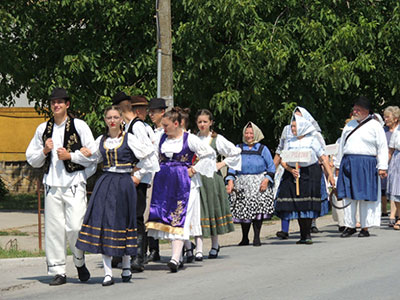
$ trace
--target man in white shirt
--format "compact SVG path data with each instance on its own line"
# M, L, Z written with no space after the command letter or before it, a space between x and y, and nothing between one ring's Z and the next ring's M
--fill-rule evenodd
M368 99L362 96L355 102L353 109L353 115L354 119L347 124L343 130L339 147L339 151L336 162L334 163L336 168L340 168L337 184L338 198L343 199L345 205L350 203L350 205L344 209L344 219L346 228L340 237L349 237L356 232L356 220L357 204L359 202L361 229L358 237L369 237L369 233L368 228L374 226L380 226L381 208L380 196L381 190L379 177L383 178L387 176L388 160L388 150L385 133L380 123L375 120L371 114L370 103Z
M66 241L68 240L69 246L73 254L73 259L81 281L86 281L90 278L90 274L85 265L84 253L75 247L76 242L83 220L87 205L86 190L86 179L95 173L97 164L92 159L86 157L79 151L83 146L95 152L95 142L90 129L84 121L70 117L67 112L71 102L66 90L62 88L55 88L52 92L49 99L53 116L49 121L39 125L26 151L27 162L34 168L44 167L44 175L43 182L45 189L45 248L49 275L55 275L50 285L54 286L66 283Z

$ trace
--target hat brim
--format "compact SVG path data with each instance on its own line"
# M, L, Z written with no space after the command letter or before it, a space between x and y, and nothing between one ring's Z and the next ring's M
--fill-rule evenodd
M148 109L166 109L169 107L167 106L148 106Z
M51 97L47 99L50 101L60 99L66 100L67 101L71 101L70 98L71 97Z

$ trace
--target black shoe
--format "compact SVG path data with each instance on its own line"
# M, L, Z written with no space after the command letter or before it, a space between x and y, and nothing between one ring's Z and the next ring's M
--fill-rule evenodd
M242 241L237 245L240 246L245 246L249 245L249 239L242 239Z
M388 213L383 213L382 212L381 217L387 217L388 215Z
M338 230L340 231L338 232L345 232L343 231L347 228L344 226L339 226Z
M369 237L370 235L368 230L366 230L362 229L358 235L358 237Z
M196 246L192 241L191 244L191 248L189 249L184 250L184 255L186 252L186 262L188 263L192 263L195 258L194 253L194 249L195 251ZM191 253L190 255L187 253Z
M276 232L276 236L281 239L288 239L289 235L288 232L281 231L277 231L279 232Z
M306 240L304 239L300 239L300 240L295 243L297 244L306 244Z
M173 259L171 259L168 263L167 265L171 271L172 273L176 273L178 270L180 264L178 263L180 262L178 262Z
M121 273L121 277L123 282L129 282L131 280L132 276L131 272L130 275L123 275L123 273ZM124 268L121 270L125 271L130 270L130 268Z
M208 259L216 259L218 256L220 249L220 247L219 244L217 249L215 248L211 248L211 250L215 250L216 253L214 254L211 253L211 251L209 252Z
M114 280L113 279L110 275L106 275L104 278L103 283L102 281L102 286L110 286L114 284ZM106 282L106 278L110 278L110 280L107 280Z
M143 272L144 270L144 265L140 260L137 255L133 261L132 260L131 266L131 270L134 271L139 272Z
M160 257L159 252L155 250L151 250L149 255L148 257L148 261L154 261L152 262L159 261L160 261L161 258Z
M318 228L316 226L312 226L311 229L311 233L319 233L320 232Z
M260 240L261 239L257 238L253 240L253 246L258 247L262 245Z
M195 261L203 261L203 256L202 252L197 252L195 255Z
M356 233L357 230L354 228L346 228L341 235L342 238L343 236L343 238L352 236L355 232Z
M49 284L51 286L56 286L61 285L66 283L66 275L63 275L57 274Z
M79 280L82 282L85 282L89 280L90 278L90 273L84 263L84 265L80 267L75 267L77 268Z

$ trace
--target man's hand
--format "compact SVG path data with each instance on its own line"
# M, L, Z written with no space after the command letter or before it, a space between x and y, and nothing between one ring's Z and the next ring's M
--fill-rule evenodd
M45 146L43 150L43 153L46 155L51 152L54 147L53 143L52 138L48 138L45 142Z
M64 161L66 160L70 160L71 158L71 154L64 148L58 148L57 150L57 154L59 159Z
M86 147L82 147L80 150L81 153L86 157L90 157L92 155L91 151L87 148Z

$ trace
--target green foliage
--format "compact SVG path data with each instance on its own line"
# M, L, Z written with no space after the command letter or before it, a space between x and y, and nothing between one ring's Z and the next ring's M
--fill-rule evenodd
M314 1L276 0L184 0L172 1L174 96L177 105L190 107L194 112L200 108L210 108L215 114L217 126L224 135L236 142L242 140L238 134L247 121L252 120L264 131L265 141L273 150L284 125L288 123L293 103L307 108L319 122L328 143L334 142L355 98L361 94L369 96L377 110L396 102L399 91L400 75L398 71L400 63L400 3L396 1L379 1L371 0L349 1L325 0ZM102 111L117 90L154 97L156 90L156 31L154 18L155 8L153 0L132 1L102 0L15 1L2 0L0 6L0 101L4 104L12 104L12 95L27 91L29 99L44 111L48 111L46 98L53 87L60 85L67 88L72 97L73 108L79 116L84 117L96 134L103 128Z
M0 247L0 259L7 258L15 258L32 257L36 257L45 256L45 252L43 251L38 252L23 250L19 250L14 248L7 250Z
M37 210L38 206L38 199L36 194L7 194L4 198L0 203L0 210ZM41 206L43 209L44 205L44 195L41 195Z
M0 178L0 201L4 200L5 198L9 193L9 192L1 177Z

